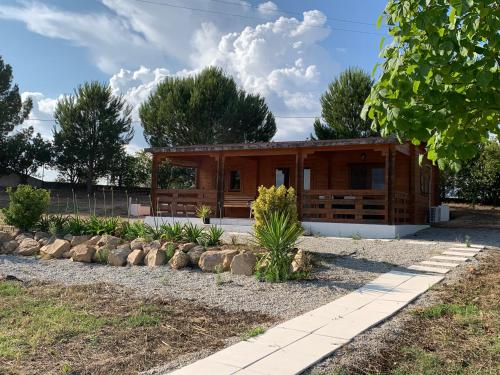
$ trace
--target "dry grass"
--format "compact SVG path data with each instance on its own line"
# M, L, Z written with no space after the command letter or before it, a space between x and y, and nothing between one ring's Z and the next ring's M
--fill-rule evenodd
M416 308L404 321L400 334L390 338L381 338L384 343L383 350L360 358L354 363L334 367L334 374L359 374L430 375L463 374L487 375L500 374L500 252L495 252L482 260L479 266L470 268L466 276L458 282L448 285L440 285L433 289L437 296L436 303L427 307Z
M500 229L500 207L477 205L473 207L467 204L454 203L450 203L450 222L438 223L434 226L453 228L483 228Z
M106 284L79 286L63 286L54 284L26 283L11 281L0 281L0 374L130 374L172 361L180 355L197 352L202 349L215 350L223 347L225 338L240 337L253 328L270 323L272 319L259 313L229 313L217 308L210 308L179 300L143 300L130 297L126 290Z

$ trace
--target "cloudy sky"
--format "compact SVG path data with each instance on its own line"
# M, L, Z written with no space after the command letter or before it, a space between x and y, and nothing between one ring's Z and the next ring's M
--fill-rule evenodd
M59 96L72 92L82 82L92 80L108 82L116 93L122 93L135 109L134 118L135 136L129 148L131 152L146 146L136 112L140 104L166 75L190 75L210 65L218 65L232 75L245 90L263 95L277 119L278 129L275 140L303 140L311 133L313 118L320 113L319 97L330 81L348 66L358 66L370 72L377 60L379 42L385 31L375 28L375 22L387 2L382 0L263 1L208 0L1 0L0 5L0 55L13 67L14 77L25 97L30 95L34 101L34 109L27 124L32 125L45 137L51 138L53 110Z

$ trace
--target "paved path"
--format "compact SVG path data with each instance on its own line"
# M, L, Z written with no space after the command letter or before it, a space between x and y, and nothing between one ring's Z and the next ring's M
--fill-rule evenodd
M476 255L484 247L478 246L468 247L457 245L442 254L449 254L437 256L407 268L413 272L389 271L359 289L330 303L281 324L254 338L240 342L172 373L176 375L192 375L196 374L213 375L237 374L242 375L281 375L298 374L330 355L358 335L373 326L378 324L394 314L444 278L443 274L447 273L452 268Z

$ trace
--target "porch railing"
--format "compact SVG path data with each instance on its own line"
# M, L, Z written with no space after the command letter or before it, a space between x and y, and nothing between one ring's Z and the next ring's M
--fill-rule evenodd
M410 223L410 209L409 194L404 192L394 192L394 201L393 205L394 213L394 224L405 224Z
M385 190L309 190L303 192L302 209L302 221L309 221L340 222L353 223L387 223L387 198Z
M210 207L214 216L217 211L217 190L185 189L159 189L156 191L157 215L166 216L196 216L196 211L199 206L206 205Z

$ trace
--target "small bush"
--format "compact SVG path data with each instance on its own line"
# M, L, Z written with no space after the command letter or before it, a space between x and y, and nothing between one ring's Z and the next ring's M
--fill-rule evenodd
M138 238L142 238L146 240L153 240L153 228L149 225L141 221L134 221L132 222L124 222L120 228L119 233L121 237L125 239L130 241Z
M196 213L197 217L199 217L200 219L209 218L212 212L210 207L206 205L202 205L197 208Z
M298 238L302 233L302 229L298 222L290 219L287 213L274 211L264 217L264 224L256 227L254 235L257 245L268 250L259 260L256 267L257 271L256 275L259 279L271 282L280 282L289 280L292 276L291 265L293 258L291 251L296 245Z
M98 263L107 264L108 262L109 250L106 248L102 248L98 250L95 255L96 261Z
M172 243L168 243L165 250L167 261L171 259L173 256L175 252L175 245Z
M204 228L191 223L192 222L189 222L185 224L183 232L183 240L184 240L188 242L193 242L198 243L201 238L202 240L202 237L204 232Z
M224 232L222 228L215 225L212 225L203 233L201 241L201 243L202 241L204 246L216 246L221 244L221 238Z
M91 216L87 223L87 234L94 235L104 235L102 234L114 235L118 233L119 225L120 227L120 222L119 218L113 217L108 218L104 217Z
M163 238L169 241L178 242L180 242L183 238L184 227L181 223L177 222L175 222L171 224L163 224L160 226L161 238Z
M68 217L66 221L63 223L62 227L64 234L81 235L83 235L87 233L88 229L87 220L83 219L79 217L75 216L76 217Z
M255 220L254 228L257 229L257 228L265 225L265 218L272 212L284 213L288 218L289 222L293 225L298 222L297 208L296 203L296 197L294 189L291 187L287 190L285 186L281 186L277 188L274 186L267 188L261 185L258 189L259 194L253 205L253 209Z
M47 190L34 188L28 185L18 185L16 189L8 188L6 190L9 196L9 204L7 208L2 209L5 218L4 219L7 224L17 227L23 230L29 230L34 228L48 208L50 201L50 195Z

